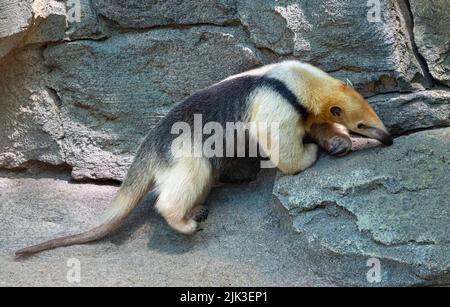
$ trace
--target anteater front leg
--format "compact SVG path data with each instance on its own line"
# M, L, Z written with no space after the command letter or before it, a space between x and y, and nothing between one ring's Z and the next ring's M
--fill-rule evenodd
M340 156L347 154L351 150L352 146L352 142L349 134L347 129L343 126L338 124L332 123L325 123L321 124L314 124L312 125L308 134L315 142L331 155Z
M265 129L258 129L258 141L263 150L270 159L273 164L281 171L286 174L296 174L312 166L316 161L318 157L318 146L315 144L303 144L303 137L305 133L303 126L295 121L288 121L284 122L280 122L278 133L272 133L272 131ZM270 142L265 142L262 138L269 135Z

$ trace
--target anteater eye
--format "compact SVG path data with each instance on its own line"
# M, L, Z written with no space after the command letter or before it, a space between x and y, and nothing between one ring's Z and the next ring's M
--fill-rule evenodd
M359 129L363 129L368 127L362 123L359 123L357 127Z

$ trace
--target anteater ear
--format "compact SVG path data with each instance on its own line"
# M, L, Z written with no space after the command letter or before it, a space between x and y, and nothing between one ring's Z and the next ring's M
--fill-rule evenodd
M336 117L340 117L341 116L343 112L341 108L336 106L333 106L330 110L331 114Z

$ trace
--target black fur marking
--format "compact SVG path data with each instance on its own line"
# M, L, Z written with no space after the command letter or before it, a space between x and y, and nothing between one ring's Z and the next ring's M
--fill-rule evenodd
M282 81L272 78L262 77L257 85L266 86L270 88L278 93L292 106L293 106L296 111L302 118L306 118L308 115L306 108L300 103L295 95L286 86Z
M184 122L194 127L194 114L201 114L203 123L212 122L218 122L221 126L225 128L227 122L245 122L248 108L248 98L251 93L261 87L266 87L280 94L300 115L306 118L307 112L304 106L300 105L298 100L282 81L262 76L243 76L220 82L195 93L182 102L174 106L171 111L167 114L147 136L138 151L135 159L139 161L144 160L149 158L151 153L155 153L158 157L159 163L165 162L170 164L171 157L170 153L172 141L179 136L171 133L171 129L174 123L179 122ZM219 157L210 158L211 166L221 174L229 173L231 168L235 167L235 158ZM249 160L243 159L242 163L250 163ZM203 141L210 136L205 135Z

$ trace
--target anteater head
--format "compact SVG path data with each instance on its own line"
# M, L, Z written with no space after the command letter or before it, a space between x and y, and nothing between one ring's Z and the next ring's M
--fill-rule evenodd
M343 125L352 132L378 140L385 145L389 146L393 144L393 139L382 122L366 99L365 99L351 86L339 80L335 80L332 84L328 84L328 88L324 92L322 96L321 107L320 113L324 121L338 123Z

